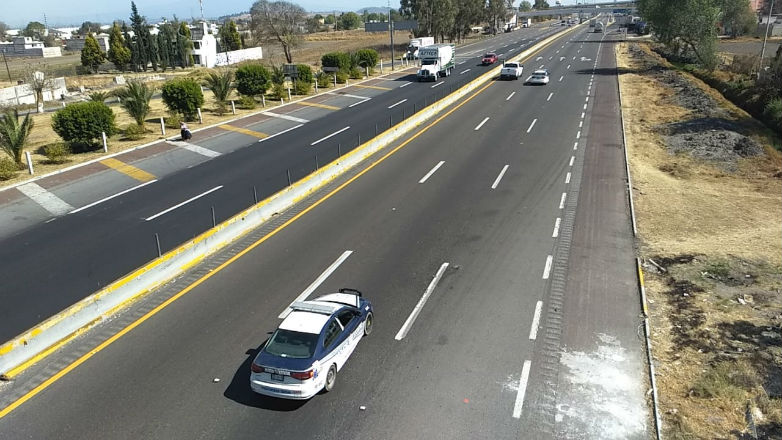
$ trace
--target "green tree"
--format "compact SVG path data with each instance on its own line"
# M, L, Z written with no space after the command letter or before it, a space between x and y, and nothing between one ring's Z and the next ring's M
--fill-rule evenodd
M343 52L330 52L322 55L321 60L321 65L324 67L335 67L342 71L347 72L353 65L350 54Z
M76 31L78 35L86 35L91 33L98 34L101 32L101 26L99 23L95 23L88 21L82 23L80 28Z
M165 104L171 112L180 113L188 120L193 120L197 113L197 109L203 107L204 99L201 87L195 80L188 78L167 81L162 89L162 97Z
M101 133L105 132L108 137L116 133L115 116L112 110L102 102L87 101L71 104L55 113L52 117L52 126L55 132L70 145L72 151L84 151L95 148L97 144L96 140L101 138Z
M522 0L519 5L518 9L520 12L524 12L531 11L532 9L532 5L529 1L525 0Z
M232 90L234 89L234 75L233 71L226 69L227 70L209 72L205 79L205 83L214 95L216 101L220 104L225 103Z
M363 68L369 67L371 69L375 67L378 63L379 57L378 53L373 49L361 49L356 51L354 56L355 60L354 64Z
M247 64L238 68L235 73L236 81L236 89L240 94L248 96L255 96L264 94L270 85L271 77L271 73L265 66L258 64Z
M140 81L129 81L125 86L114 92L114 95L120 99L120 105L135 121L138 126L142 127L147 116L150 110L150 101L154 93L154 88L146 86L148 85Z
M544 9L548 9L550 8L549 3L545 0L534 0L534 3L533 8L537 10Z
M228 21L230 22L224 24L220 29L219 33L223 50L233 51L241 49L241 41L239 33L236 24L233 20Z
M456 9L456 13L454 17L454 37L461 42L465 36L470 34L472 26L479 23L481 19L482 11L484 4L483 0L455 0Z
M354 12L348 12L340 15L339 22L339 28L349 30L358 28L361 25L362 21L360 16Z
M300 44L302 38L298 25L306 20L306 11L299 5L285 1L277 1L259 0L254 3L250 10L253 32L260 40L269 42L274 41L281 45L288 64L293 63L292 50Z
M131 57L131 52L126 46L125 40L121 32L120 26L116 23L114 23L110 31L109 38L109 49L107 55L108 60L113 63L118 70L122 71L126 69Z
M92 33L89 33L85 39L85 42L81 52L81 64L90 69L95 73L97 73L99 67L105 59L104 54Z
M0 148L8 154L20 168L22 165L22 157L25 145L34 123L28 112L20 124L18 112L15 108L14 110L6 110L0 120Z
M149 44L150 44L149 31L145 20L138 12L135 2L131 2L131 17L130 15L131 28L134 34L130 42L131 56L131 62L134 71L147 70L150 61L149 56L150 51Z
M336 19L334 15L335 14L328 14L324 19L324 24L331 25L335 24L336 23Z
M723 0L722 5L722 22L726 29L729 30L732 38L752 32L755 28L757 23L757 17L751 8L749 0Z
M192 66L192 56L193 44L191 38L191 32L186 22L180 22L177 34L177 38L176 42L179 66L183 68Z
M5 41L6 37L6 34L8 30L8 25L5 23L1 21L0 22L0 41Z
M36 21L32 21L34 22L29 22L25 28L22 32L22 36L30 37L34 39L39 41L43 40L46 29L45 25Z

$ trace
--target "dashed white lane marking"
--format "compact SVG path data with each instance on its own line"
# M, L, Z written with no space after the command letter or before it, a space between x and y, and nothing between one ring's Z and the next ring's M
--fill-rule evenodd
M569 70L571 66L569 63L566 68L567 69Z
M387 107L389 109L390 109L407 101L407 99L403 99L403 100L397 102Z
M467 60L463 61L459 63L457 64L460 65L461 65L467 62L465 61Z
M549 277L553 262L553 257L552 255L548 255L546 259L546 261L542 277L542 279L548 279Z
M569 166L572 167L574 163L575 157L576 156L571 156L569 163Z
M350 126L347 126L343 128L326 136L311 143L310 145L313 146L336 135L349 129L350 129Z
M421 184L425 183L427 179L437 171L444 163L444 161L441 161L431 169L424 177L419 180L419 184Z
M573 59L574 61L576 58L576 56L574 56Z
M322 284L322 282L336 270L353 252L352 250L346 250L323 272L297 297L293 301L289 306L285 308L278 318L283 319L291 313L291 306L296 302L304 300Z
M552 235L552 238L554 238L558 237L559 233L560 226L561 222L561 218L557 217L559 218L556 218L554 227Z
M445 262L441 266L432 280L421 298L395 337L396 340L401 340L406 337L407 333L425 304L437 285L443 274L449 265L449 263Z
M156 182L157 182L157 179L153 179L120 192L89 204L69 212L73 214L87 209L112 199L123 195L132 191Z
M579 131L577 131L576 139L580 139L581 133L580 129Z
M472 69L466 69L463 71L459 73L462 74L463 74L468 72Z
M564 207L567 195L566 193L563 193L561 197L560 203L559 206L559 210L564 209Z
M586 110L587 106L587 104L584 104L583 109Z
M264 115L277 118L282 119L293 121L293 122L306 123L310 122L309 120L288 115L284 114L274 113L269 111L265 111L260 113Z
M489 117L485 117L474 129L476 131L477 131L490 119Z
M370 98L366 98L362 100L347 106L351 108L359 105L372 99Z
M34 182L31 182L17 187L17 189L39 205L51 214L57 216L66 214L74 209L73 207L55 195Z
M585 98L585 102L588 102L589 100L589 96L586 96Z
M534 313L529 336L529 340L535 340L536 338L540 320L542 305L542 301L537 301Z
M543 57L542 56L538 56L536 59L536 61L538 61L542 59Z
M412 82L408 82L404 84L399 86L399 88L402 88L408 86L412 84Z
M569 172L566 174L565 183L568 184L569 184L571 179L571 172Z
M582 128L583 126L583 121L580 121L579 124L579 128Z
M445 81L440 81L442 82L439 82L431 86L430 88L434 88L439 86L443 84L444 82Z
M493 183L491 187L491 189L496 189L504 175L509 167L510 166L506 164L502 169L497 177Z
M550 56L548 60L552 60L553 59L553 55L551 58Z
M513 97L514 96L516 92L514 91L515 92L511 92L508 96L507 98L506 96L506 101L510 100L512 96Z
M201 155L209 157L217 157L221 155L219 152L209 149L193 144L185 142L179 141L166 141L166 143L182 148Z
M585 112L582 112L581 115L581 119L584 119L585 116Z
M537 118L535 118L530 125L526 132L529 133L530 133L535 124L536 124Z
M548 96L547 99L547 101L550 101L551 97L552 99L553 93L552 91Z
M578 144L578 142L575 142L573 148L573 150L577 150Z
M145 221L150 221L155 219L176 209L189 203L205 196L222 188L223 188L223 184L213 188L182 202L158 213L145 219Z
M298 128L302 127L305 124L299 124L295 126L282 131L268 136L268 137L261 139L258 140L258 142L263 142L275 137L281 135Z

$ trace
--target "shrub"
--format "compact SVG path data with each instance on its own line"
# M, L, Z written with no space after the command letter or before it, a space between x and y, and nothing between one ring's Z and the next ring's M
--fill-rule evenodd
M340 71L338 72L336 72L336 80L338 84L342 84L346 83L348 77L347 73Z
M182 122L182 118L178 114L174 113L170 113L169 116L164 118L164 123L165 127L170 128L179 129L180 127L180 123Z
M263 66L259 64L249 64L240 67L236 70L235 77L235 83L237 91L242 95L255 96L264 94L268 89L271 78L271 73Z
M86 151L97 146L96 140L101 138L101 132L105 132L108 137L116 133L115 116L112 110L102 102L81 102L72 104L56 112L52 117L52 126L55 132L70 145L72 152Z
M312 70L310 66L305 64L297 64L297 82L302 82L313 83L313 75Z
M8 158L4 157L0 159L0 180L8 180L16 176L16 174L19 170L18 165L12 160Z
M371 69L375 67L378 63L379 57L378 53L373 49L361 49L356 51L354 56L355 64L363 68L369 67Z
M330 86L333 82L333 76L324 72L322 72L317 75L317 83L320 88L326 88Z
M364 74L364 72L359 67L355 66L350 69L350 70L349 74L351 79L362 79Z
M123 131L123 140L138 140L143 138L145 131L143 127L136 124L129 124Z
M186 120L193 120L197 114L197 109L203 106L204 100L200 85L195 80L186 78L169 81L162 87L162 96L163 100L170 111L182 114Z
M321 63L323 67L335 67L340 69L340 71L347 71L351 68L352 64L351 58L349 54L344 52L333 52L325 54L321 57Z
M62 142L56 142L51 144L45 145L43 148L43 153L47 158L47 162L51 164L59 164L64 163L68 161L68 155L70 154L70 150L66 144Z
M271 95L273 97L277 99L286 98L287 98L287 90L284 86L283 84L274 84L272 88Z
M782 98L774 98L769 101L766 105L764 109L764 115L770 123L771 127L776 127L779 131L777 132L782 132Z
M101 102L105 102L108 98L112 96L112 94L108 92L104 91L96 91L91 93L88 95L90 101Z
M256 102L253 96L243 95L241 95L239 99L240 106L245 109L252 109L256 107Z
M296 80L294 84L293 91L296 95L307 95L311 91L312 87L312 82L308 82L300 80Z

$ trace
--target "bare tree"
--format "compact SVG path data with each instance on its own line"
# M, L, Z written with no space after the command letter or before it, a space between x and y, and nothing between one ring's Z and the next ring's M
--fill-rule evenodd
M30 69L24 73L24 81L30 86L34 93L37 110L38 113L43 113L43 94L44 90L52 88L52 79L42 72Z
M258 36L261 41L276 41L281 45L288 63L292 63L292 49L299 45L302 37L298 26L306 21L306 11L298 5L285 1L276 1L260 0L254 3L250 11L252 22L253 33Z

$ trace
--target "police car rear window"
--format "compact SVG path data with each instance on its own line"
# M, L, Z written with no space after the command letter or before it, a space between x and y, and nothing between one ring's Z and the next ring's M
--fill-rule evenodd
M270 354L286 358L301 359L313 357L315 350L319 334L297 332L283 329L278 329L270 339L264 350Z

